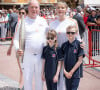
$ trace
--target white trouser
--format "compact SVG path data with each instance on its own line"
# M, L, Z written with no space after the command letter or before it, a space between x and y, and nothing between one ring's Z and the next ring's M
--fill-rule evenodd
M7 28L4 27L4 25L2 25L1 30L1 38L6 38Z
M57 90L65 90L65 80L63 72L63 67L61 67L60 76L59 80L57 84Z
M24 69L23 73L24 79L24 90L32 90L32 85L33 77L34 75L35 85L35 90L43 90L43 89L42 85L43 87L42 83L41 74L42 69L42 65L41 54L39 54L35 55L29 52L25 52L24 54L23 65Z

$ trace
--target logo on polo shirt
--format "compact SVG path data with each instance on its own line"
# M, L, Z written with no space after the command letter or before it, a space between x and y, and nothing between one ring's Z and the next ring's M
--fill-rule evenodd
M57 55L53 54L52 53L52 57L55 57Z
M77 53L77 51L78 50L74 49L74 53Z

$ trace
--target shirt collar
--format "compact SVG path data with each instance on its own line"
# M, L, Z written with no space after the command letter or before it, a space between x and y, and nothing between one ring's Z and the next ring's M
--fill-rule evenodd
M55 49L55 46L50 47L48 44L48 47L53 50Z
M73 46L75 45L76 39L71 43L68 41L68 45Z

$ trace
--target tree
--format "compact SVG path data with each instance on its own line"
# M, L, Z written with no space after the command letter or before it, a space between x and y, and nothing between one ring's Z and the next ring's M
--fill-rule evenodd
M65 1L69 7L73 9L77 7L79 3L79 0L59 0L61 1Z

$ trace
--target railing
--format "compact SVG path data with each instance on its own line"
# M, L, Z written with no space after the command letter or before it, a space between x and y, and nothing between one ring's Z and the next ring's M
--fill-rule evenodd
M1 41L8 39L12 39L12 34L11 30L8 26L7 22L3 21L1 22L0 23L0 40L3 40Z
M98 25L99 26L96 25L94 26L88 26L88 49L89 47L88 55L85 56L87 56L89 60L88 64L84 64L88 67L100 67L100 26Z

